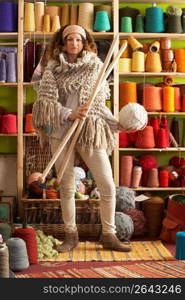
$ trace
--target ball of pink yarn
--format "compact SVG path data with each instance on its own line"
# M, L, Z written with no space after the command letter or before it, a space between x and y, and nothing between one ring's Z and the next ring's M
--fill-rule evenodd
M28 184L30 184L35 181L38 181L38 178L43 175L41 174L43 173L35 172L31 174L30 174L28 178Z
M139 162L139 167L140 165L143 169L143 171L148 170L152 168L156 168L157 166L157 160L155 156L153 155L142 155L141 157L140 155Z

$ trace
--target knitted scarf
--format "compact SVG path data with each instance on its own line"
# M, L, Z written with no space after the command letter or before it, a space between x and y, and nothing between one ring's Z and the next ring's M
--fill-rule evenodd
M82 57L78 58L76 63L68 63L65 58L64 54L60 54L60 63L56 62L50 62L45 71L37 92L37 99L33 106L32 116L34 128L39 132L40 136L46 136L46 128L49 126L53 131L57 129L61 126L60 121L60 108L62 104L58 101L60 97L66 96L72 93L78 92L80 105L85 104L89 99L94 87L95 87L97 79L103 63L94 53L83 51ZM102 83L102 84L87 116L79 138L77 143L92 153L93 149L105 148L109 154L115 146L115 140L112 132L104 117L103 110L105 104L105 100L110 98L110 90L107 81Z

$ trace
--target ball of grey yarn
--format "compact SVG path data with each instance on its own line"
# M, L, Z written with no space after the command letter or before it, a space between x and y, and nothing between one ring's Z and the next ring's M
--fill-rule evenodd
M0 234L2 235L3 241L3 242L7 242L5 241L7 240L11 237L12 229L10 225L6 223L0 223Z
M131 237L134 231L134 225L132 220L131 217L125 214L120 212L116 212L115 215L115 222L117 235L120 240L126 240L126 241L130 240Z
M11 238L6 241L6 242L9 252L9 261L10 269L14 271L20 271L25 269L29 267L29 263L27 251L26 244L24 240L20 238Z
M117 188L116 186L116 211L120 211L127 210L135 208L135 192L131 189L127 187L122 186L118 186Z

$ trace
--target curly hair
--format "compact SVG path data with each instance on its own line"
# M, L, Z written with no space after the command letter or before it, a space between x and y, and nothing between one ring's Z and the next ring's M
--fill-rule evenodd
M52 59L58 61L59 61L59 55L61 52L65 52L66 37L63 41L63 39L62 37L64 29L69 25L64 25L66 26L61 27L53 36L48 46L47 51L47 58L48 60ZM85 30L86 34L86 41L82 36L83 46L83 50L89 51L90 52L97 53L97 47L93 37L92 36L84 27L83 29Z

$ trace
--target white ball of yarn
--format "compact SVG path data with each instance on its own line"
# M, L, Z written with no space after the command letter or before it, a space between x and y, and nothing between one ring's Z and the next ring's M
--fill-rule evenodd
M137 103L129 103L126 105L120 110L119 115L119 122L125 132L133 132L144 129L146 126L148 122L148 117L147 112L143 106Z
M78 181L83 179L86 178L86 174L83 168L79 167L74 167L75 176L75 180L77 180Z

